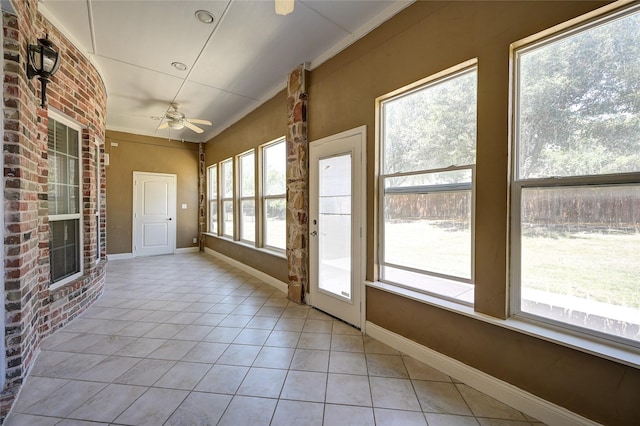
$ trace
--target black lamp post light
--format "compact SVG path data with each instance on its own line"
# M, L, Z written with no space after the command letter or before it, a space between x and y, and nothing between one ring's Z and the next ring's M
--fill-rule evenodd
M26 71L28 80L37 75L41 83L41 107L44 108L46 104L46 87L50 77L54 75L60 65L59 54L56 50L54 45L48 38L48 33L45 38L38 39L38 45L31 44L28 48L28 61Z

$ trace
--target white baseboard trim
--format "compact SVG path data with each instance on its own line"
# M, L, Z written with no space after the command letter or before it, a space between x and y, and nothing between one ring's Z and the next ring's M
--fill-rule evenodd
M366 322L366 331L368 335L402 352L411 356L464 383L549 425L578 426L595 426L599 424L514 386L483 372L413 341L370 322Z
M231 258L213 250L205 246L205 253L230 264L259 279L281 291L286 294L288 293L288 285L285 283L271 276Z
M177 254L189 253L198 252L199 250L199 249L196 245L195 247L179 248L175 249L174 253Z
M133 253L119 253L115 254L107 254L107 259L111 261L112 260L118 260L133 259Z

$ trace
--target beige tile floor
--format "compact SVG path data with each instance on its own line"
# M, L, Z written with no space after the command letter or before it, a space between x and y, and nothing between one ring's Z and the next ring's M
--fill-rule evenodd
M462 383L375 340L317 310L288 301L282 292L239 270L204 254L182 254L109 262L105 294L81 316L43 341L41 351L6 423L11 426L80 425L315 425L538 425L534 419Z

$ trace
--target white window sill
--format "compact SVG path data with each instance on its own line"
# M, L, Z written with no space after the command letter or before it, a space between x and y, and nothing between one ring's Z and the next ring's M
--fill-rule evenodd
M518 332L576 350L636 368L640 368L640 349L625 345L600 339L579 333L573 333L565 329L514 317L503 320L476 312L469 306L393 285L379 282L365 282L365 285L459 314L497 326Z
M50 284L49 290L53 292L74 283L78 280L83 277L83 270L72 275L54 283Z
M229 237L225 236L221 236L211 233L206 232L202 234L207 236L212 237L226 241L244 247L263 253L268 254L272 256L281 258L286 259L286 252L273 249L260 247L256 247L249 242L242 241L238 241L234 240Z

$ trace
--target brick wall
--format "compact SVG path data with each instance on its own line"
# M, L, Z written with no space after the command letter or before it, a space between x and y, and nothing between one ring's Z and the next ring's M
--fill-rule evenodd
M100 76L90 62L54 27L37 13L37 0L14 1L15 14L3 11L3 50L4 88L3 92L4 136L3 144L4 166L4 231L6 384L0 395L0 419L4 419L37 354L42 339L67 323L88 307L102 293L106 260L98 261L97 238L101 239L101 258L106 258L105 181L103 162L105 129L106 89ZM48 110L40 107L40 83L37 78L27 80L25 71L27 46L47 34L60 53L61 66L47 87L47 106L82 125L82 195L84 276L55 290L50 289L49 253L47 132ZM100 237L97 236L97 221L94 215L100 197ZM96 182L96 167L100 167L100 182Z

